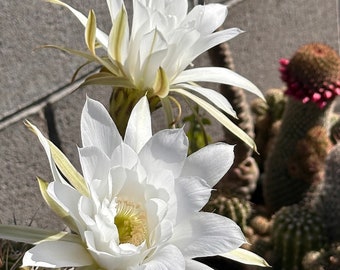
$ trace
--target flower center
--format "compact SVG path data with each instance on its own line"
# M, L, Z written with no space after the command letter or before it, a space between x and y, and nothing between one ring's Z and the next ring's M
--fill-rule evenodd
M117 199L117 208L116 206L117 214L115 218L114 222L117 227L119 235L119 240L120 244L127 243L132 244L136 246L140 245L146 238L147 232L146 220L146 216L145 212L140 205L128 200L121 199Z

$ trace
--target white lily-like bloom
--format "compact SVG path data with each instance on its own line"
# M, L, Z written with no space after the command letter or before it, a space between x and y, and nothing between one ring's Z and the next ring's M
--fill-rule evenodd
M47 0L50 2L61 5L69 9L80 21L85 27L85 38L90 54L64 48L58 48L84 57L90 61L98 62L104 67L100 72L87 78L84 84L102 84L129 89L133 89L147 93L148 97L155 96L164 102L168 102L168 96L176 93L192 100L202 107L232 132L238 136L250 146L255 148L253 141L227 118L221 111L235 117L235 112L225 97L216 91L199 86L195 82L209 82L233 85L247 90L259 96L263 97L262 93L253 83L229 69L217 67L205 67L186 69L199 55L211 48L234 37L243 32L238 27L215 32L225 21L227 14L227 6L220 4L197 5L188 13L188 0L133 0L133 14L131 31L129 28L128 17L123 0L107 0L112 23L112 29L108 35L96 27L96 17L92 9L87 17L72 7L58 0ZM107 51L107 57L100 57L96 55L97 42Z
M240 229L231 219L212 213L199 212L209 199L212 188L232 165L234 157L233 146L222 143L212 144L187 157L188 141L183 129L175 129L163 130L152 136L150 112L147 98L143 97L134 108L130 117L124 141L105 108L97 101L87 99L81 118L81 134L83 147L78 149L84 178L73 172L74 168L68 165L60 151L47 140L34 125L26 123L38 137L47 154L54 179L50 184L39 179L40 186L43 196L52 209L58 213L75 234L64 234L60 237L54 236L39 242L24 255L23 266L53 267L78 267L89 266L93 269L172 269L212 269L207 266L191 259L198 257L222 254L237 248L246 241ZM57 167L62 171L68 182L61 175Z

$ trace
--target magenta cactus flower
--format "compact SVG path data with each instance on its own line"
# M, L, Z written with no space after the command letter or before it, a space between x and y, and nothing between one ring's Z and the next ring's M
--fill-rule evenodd
M330 47L326 45L318 43L312 43L301 47L290 60L284 58L280 59L281 68L280 69L282 79L287 85L286 94L300 100L304 103L312 102L318 105L319 108L323 108L333 100L338 95L340 95L340 56Z

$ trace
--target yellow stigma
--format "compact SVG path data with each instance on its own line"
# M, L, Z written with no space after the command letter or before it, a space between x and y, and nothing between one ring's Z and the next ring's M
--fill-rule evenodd
M140 205L128 200L117 199L117 204L116 211L117 209L117 214L114 220L115 224L117 227L119 235L119 240L120 244L127 243L132 244L136 246L140 245L146 239L147 231L146 220L146 216L145 212Z

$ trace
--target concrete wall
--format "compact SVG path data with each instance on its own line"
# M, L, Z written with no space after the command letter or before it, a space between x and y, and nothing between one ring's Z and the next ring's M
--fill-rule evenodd
M26 117L57 141L62 149L78 167L76 146L80 144L79 127L79 118L86 94L107 104L111 89L103 87L86 87L73 92L76 87L70 84L71 75L84 60L50 49L35 49L41 45L48 44L64 45L73 48L84 49L84 29L71 13L61 7L52 5L39 0L28 1L14 0L1 0L0 5L0 91L1 95L0 102L0 218L3 223L13 223L13 213L19 224L26 224L36 212L34 225L42 227L62 227L63 225L55 219L52 213L43 203L35 179L36 174L46 179L51 179L46 157L35 136L25 129L22 122ZM227 1L230 6L229 14L224 27L239 27L247 32L230 41L237 72L250 79L264 91L269 88L284 86L279 78L278 61L280 57L290 57L300 45L311 42L324 42L338 50L337 5L336 0L249 0L237 1ZM90 8L95 9L99 26L108 33L110 26L105 0L73 0L67 2L87 14ZM206 53L196 61L196 65L209 65L209 60ZM214 138L221 138L221 127L214 125ZM84 70L83 75L92 71L96 66L92 66ZM126 1L130 14L132 1Z

